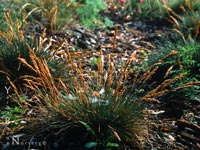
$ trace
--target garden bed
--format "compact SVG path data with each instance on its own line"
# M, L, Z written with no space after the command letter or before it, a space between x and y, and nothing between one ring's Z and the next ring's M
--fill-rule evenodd
M54 29L53 21L48 25L41 19L38 25L38 13L32 13L40 7L33 8L31 12L27 6L32 6L27 3L22 7L28 9L33 20L24 22L26 25L21 26L12 20L11 14L7 13L6 20L10 27L0 32L2 51L0 55L0 75L1 79L0 100L1 117L0 122L0 149L12 149L56 149L60 150L75 149L164 149L200 149L200 125L199 64L199 49L197 27L195 37L192 32L188 40L182 30L174 27L165 15L161 18L155 17L145 18L139 10L152 8L152 15L156 15L153 8L141 1L133 11L137 9L139 18L134 18L133 14L125 10L131 8L123 2L119 3L107 1L108 12L101 6L104 11L100 13L104 18L110 18L114 25L105 27L95 27L95 29L89 29L86 25L93 27L93 25L73 23L65 26L61 29ZM177 25L181 25L176 20L176 8L174 12L167 7L168 13L174 14L169 18ZM93 4L80 2L81 7L77 11L78 15L80 9ZM48 16L44 10L43 18L49 20ZM12 9L18 9L18 2ZM6 6L9 1L5 1L2 5ZM57 5L48 1L52 6ZM54 12L54 6L50 12ZM42 8L47 4L43 3Z

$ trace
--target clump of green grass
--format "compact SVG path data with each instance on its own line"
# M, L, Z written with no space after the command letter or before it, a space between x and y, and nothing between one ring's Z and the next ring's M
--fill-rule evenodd
M63 128L70 128L74 125L80 128L90 127L92 131L88 131L89 136L88 136L85 144L89 142L96 142L98 147L104 147L109 143L118 143L121 147L125 143L131 143L135 146L139 145L140 141L137 136L145 135L147 133L142 133L140 127L145 125L141 123L142 117L143 104L136 100L132 100L130 95L125 91L125 87L120 83L127 78L122 71L120 81L121 82L114 83L114 68L110 65L107 73L108 75L107 79L103 80L103 74L102 62L99 62L98 67L99 68L97 72L90 74L90 78L87 82L80 67L78 67L73 61L69 53L68 53L66 58L68 63L70 64L68 70L71 77L68 82L71 82L66 84L61 80L57 84L54 80L49 71L47 63L39 58L32 52L30 52L33 64L33 67L23 61L22 62L29 68L39 74L39 77L24 76L24 80L27 81L27 87L28 87L39 92L33 97L36 97L39 104L37 112L45 112L42 114L38 114L40 119L46 117L49 113L49 122L57 122L66 127L62 128L58 128L58 130L66 130ZM49 128L44 124L43 119L40 121L33 118L36 122L32 121L38 126L45 127L41 130L46 132L45 128L48 130L52 127L56 129L57 123L56 123ZM132 140L133 136L137 139ZM116 87L113 85L116 84Z
M181 72L186 72L186 76L177 84L182 84L188 82L194 82L199 81L200 65L199 56L200 50L200 46L198 42L194 40L186 41L181 38L178 34L174 33L172 39L172 37L168 38L166 37L164 38L165 44L163 44L162 39L158 42L159 41L156 42L157 48L159 51L159 56L158 54L156 58L154 53L153 55L149 57L149 61L150 59L152 64L154 62L159 58L157 57L162 57L164 56L170 51L174 49L178 51L179 55L176 56L175 59L170 59L163 64L160 68L161 68L160 72L157 73L157 77L155 78L159 79L162 78L162 74L163 70L167 70L167 68L173 64L174 64L174 66L171 72L171 76L173 76L180 73ZM178 96L176 95L187 97L192 100L194 98L199 96L199 86L195 86L192 88L188 89L184 89L184 90L180 92L182 93L176 92L175 96ZM176 86L175 84L171 86Z
M135 14L140 18L160 18L164 16L166 12L163 8L163 4L164 4L162 1L158 0L146 0L143 2L137 2L137 8L136 8L132 11L135 11ZM131 1L133 0L129 0Z
M10 86L11 88L10 93L11 92L15 91L17 94L17 91L25 90L21 76L26 75L33 75L38 76L34 72L28 69L21 62L20 63L18 58L21 57L27 61L28 63L32 64L31 59L29 53L30 49L34 49L36 55L46 59L47 62L51 72L54 76L56 78L57 76L61 77L61 73L55 70L60 70L65 69L64 64L65 66L65 62L60 59L55 59L56 56L55 56L58 51L60 51L60 46L53 45L52 43L52 39L50 38L43 38L42 34L41 37L31 37L24 32L23 29L23 25L21 24L21 20L15 19L11 16L11 12L9 10L5 15L5 21L7 24L7 29L0 30L0 43L1 47L0 56L0 86L2 87L0 90L2 93L6 93L5 87L9 88ZM61 43L61 46L65 41L64 39ZM26 22L26 18L22 19ZM64 77L65 73L64 75L62 71L62 74ZM48 51L45 50L48 49Z
M164 6L167 11L168 11L169 15L168 19L174 26L176 32L180 34L181 37L185 40L190 40L192 39L199 40L200 21L200 14L199 16L200 8L199 1L193 0L179 0L181 1L172 2L167 5Z
M25 39L25 38L21 29L20 23L16 21L17 22L13 22L13 19L8 11L5 15L5 19L8 25L8 29L4 31L5 30L0 30L0 43L1 47L0 56L0 73L1 79L0 77L1 82L0 83L1 87L9 86L8 80L7 79L15 84L21 84L19 83L23 81L20 78L21 75L28 74L29 71L19 62L17 58L21 56L28 60L30 59L29 56L29 51L27 45L27 43L31 45L32 46L34 45L34 41L33 43L32 40Z
M190 41L184 42L182 39L178 38L180 39L175 41L178 41L175 43L169 40L166 44L167 45L158 46L162 54L160 55L165 55L163 54L172 49L176 49L179 53L175 60L169 60L169 61L165 63L169 65L175 62L176 64L172 72L172 75L179 74L177 73L184 72L188 74L177 84L180 84L181 84L185 82L189 82L191 83L199 81L200 79L199 75L200 71L200 63L198 58L200 50L200 45L195 41ZM185 97L186 97L191 100L194 100L199 97L199 85L193 87L192 88L184 89L179 92L174 93L174 96ZM174 85L171 86L176 86L176 84Z
M160 0L146 0L142 1L138 0L127 0L126 2L121 5L119 2L115 7L115 3L113 7L116 9L117 13L128 18L138 19L142 19L149 18L149 19L156 18L161 18L165 16L166 15L166 11L163 7L163 3L164 4L168 3L168 1L165 2Z

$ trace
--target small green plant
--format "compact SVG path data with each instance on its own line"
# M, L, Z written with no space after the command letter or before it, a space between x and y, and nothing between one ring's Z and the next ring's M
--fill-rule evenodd
M79 18L81 23L82 24L87 27L91 28L95 28L103 25L102 19L99 13L101 12L99 11L103 11L106 10L106 4L104 0L97 0L89 1L91 0L86 0L84 4L79 8L78 8L76 12L77 12ZM106 25L104 26L112 25L108 18L105 18L104 24Z
M99 58L93 57L92 57L90 61L90 63L91 67L96 68L98 68L99 60L100 62Z
M20 122L20 118L22 118L24 113L24 110L22 108L15 106L16 107L11 107L7 106L4 110L1 111L1 116L3 117L1 117L6 124L9 124L7 125L11 127L15 126L18 126Z

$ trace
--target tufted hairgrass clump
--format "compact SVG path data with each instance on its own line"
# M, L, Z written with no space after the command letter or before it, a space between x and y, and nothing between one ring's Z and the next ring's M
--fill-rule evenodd
M27 82L26 87L38 92L34 96L37 105L35 108L39 118L31 118L33 127L34 125L41 129L39 134L44 134L50 130L55 130L55 132L61 132L63 129L63 134L67 134L67 131L74 128L79 128L87 132L84 141L86 145L92 142L96 142L98 148L104 148L111 143L117 143L116 146L118 145L122 147L127 143L137 147L142 143L143 143L147 135L147 130L141 130L142 127L147 129L146 125L142 123L144 121L142 112L145 106L145 102L140 102L139 99L133 99L131 95L126 90L122 82L127 79L125 72L127 73L127 69L120 73L120 81L115 82L114 67L110 61L108 69L109 70L103 71L102 61L99 62L98 67L98 71L91 72L87 78L84 76L82 68L81 68L74 63L72 56L68 52L66 55L66 59L69 65L66 71L72 76L68 81L62 81L62 79L56 82L50 73L46 61L39 58L31 51L30 54L34 65L32 66L20 59L26 66L39 75L39 77L25 76L22 78ZM48 114L48 121L45 119ZM47 125L52 122L52 125ZM74 134L69 136L75 136Z
M174 25L174 29L185 41L187 40L196 39L194 40L199 40L200 21L200 8L199 1L193 0L180 0L178 1L172 2L167 5L164 6L164 7L168 12L169 15L168 20Z
M0 33L0 43L1 47L0 56L0 81L1 79L0 85L3 90L5 86L9 86L10 84L8 83L9 81L15 84L21 84L19 83L23 81L20 78L20 76L25 74L29 72L18 60L18 57L23 57L28 60L30 59L29 56L29 51L27 45L28 44L30 44L30 46L34 46L34 42L30 39L25 39L25 38L21 29L21 25L18 21L14 22L12 17L10 13L10 11L9 11L5 14L5 18L7 25L7 29L5 30L1 30Z
M12 87L10 91L17 93L23 89L24 89L24 83L21 77L21 76L26 75L32 75L37 76L34 72L28 69L19 61L20 56L21 57L27 61L28 63L32 64L31 59L29 53L30 49L33 49L37 56L40 56L41 58L45 58L54 77L59 76L61 76L59 71L54 71L56 70L60 70L64 69L65 62L58 60L56 60L54 55L53 54L60 50L58 47L59 46L51 45L52 41L52 39L46 39L41 32L41 36L31 36L26 33L23 29L23 25L21 24L21 20L17 19L18 18L13 18L10 11L8 11L8 12L4 14L5 21L7 25L5 29L0 30L0 44L1 48L0 55L0 86L2 87L0 90L2 93L6 93L5 87L6 88ZM44 50L46 50L48 46L48 51ZM63 41L62 40L61 45Z

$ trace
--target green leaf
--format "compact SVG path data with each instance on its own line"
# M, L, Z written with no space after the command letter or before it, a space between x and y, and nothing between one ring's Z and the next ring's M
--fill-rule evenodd
M114 143L108 142L106 145L106 147L118 147L120 146L116 143Z
M80 121L79 122L89 131L96 137L96 135L94 131L86 122Z
M23 109L19 108L20 107L15 106L13 112L14 113L18 113L23 114Z
M97 146L97 142L88 142L85 144L85 148L90 149L88 148L92 148L96 146Z
M28 97L27 96L23 96L19 98L20 103L21 102L24 102Z
M20 111L19 107L15 106L17 107L14 107L14 112L20 112Z

